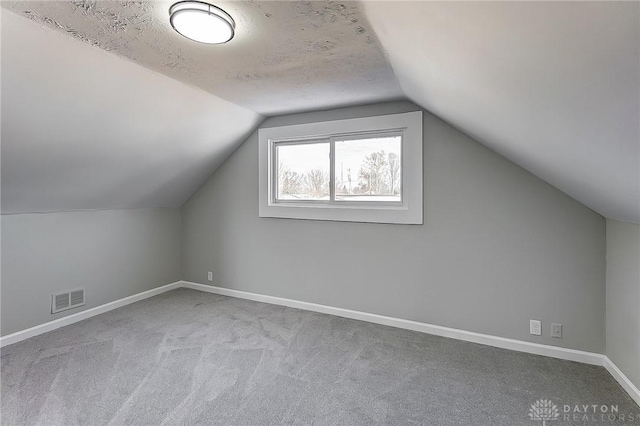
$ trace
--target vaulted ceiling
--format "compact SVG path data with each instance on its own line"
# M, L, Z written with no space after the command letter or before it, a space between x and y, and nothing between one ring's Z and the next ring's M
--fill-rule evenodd
M633 222L640 222L640 2L402 2L367 2L368 16L386 51L404 92L414 101L521 166L606 217Z
M212 46L193 43L174 32L168 23L168 1L3 2L2 9L2 213L112 208L179 207L261 121L264 116L405 98L412 100L606 217L640 223L640 23L638 2L330 2L218 1L237 21L237 36L227 45Z
M180 206L226 157L237 143L262 120L257 113L194 88L90 46L37 26L22 17L2 11L2 165L2 213Z

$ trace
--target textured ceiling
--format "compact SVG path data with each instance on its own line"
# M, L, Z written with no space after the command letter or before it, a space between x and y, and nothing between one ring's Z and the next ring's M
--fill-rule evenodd
M107 1L81 0L67 2L45 1L3 2L3 6L34 21L121 56L180 81L196 86L215 95L264 115L270 115L395 99L402 96L399 86L372 30L366 21L361 5L357 2L245 1L215 3L232 15L237 22L236 35L230 44L213 46L195 43L177 34L168 23L168 9L172 2Z
M404 92L415 102L443 118L483 143L606 217L640 223L640 53L640 2L367 2L366 7L368 17L387 53Z

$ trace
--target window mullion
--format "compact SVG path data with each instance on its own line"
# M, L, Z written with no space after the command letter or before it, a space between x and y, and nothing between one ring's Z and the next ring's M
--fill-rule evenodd
M330 151L329 155L330 163L330 168L329 187L330 197L329 201L331 204L335 203L335 180L334 182L335 176L335 139L331 137L330 141Z
M278 153L276 144L269 140L269 147L271 151L271 159L272 163L271 165L272 169L270 178L271 192L271 203L275 203L278 197L277 190L278 192Z

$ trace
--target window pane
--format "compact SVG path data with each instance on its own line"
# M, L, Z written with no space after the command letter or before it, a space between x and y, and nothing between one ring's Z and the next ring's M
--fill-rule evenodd
M368 138L340 141L335 141L335 192L337 201L368 201L401 202L401 135Z
M327 141L322 143L288 144L276 144L277 174L277 183L276 200L329 200L330 152L330 145Z

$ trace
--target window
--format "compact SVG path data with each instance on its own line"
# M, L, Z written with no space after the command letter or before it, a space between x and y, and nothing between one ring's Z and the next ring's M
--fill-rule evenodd
M312 141L303 143L289 143L285 142L272 144L274 149L272 171L276 175L272 178L276 185L275 202L288 202L297 200L318 201L331 199L329 186L330 180L330 143L323 141Z
M272 217L326 220L418 224L422 224L422 112L399 114L259 129L260 181L260 217Z

